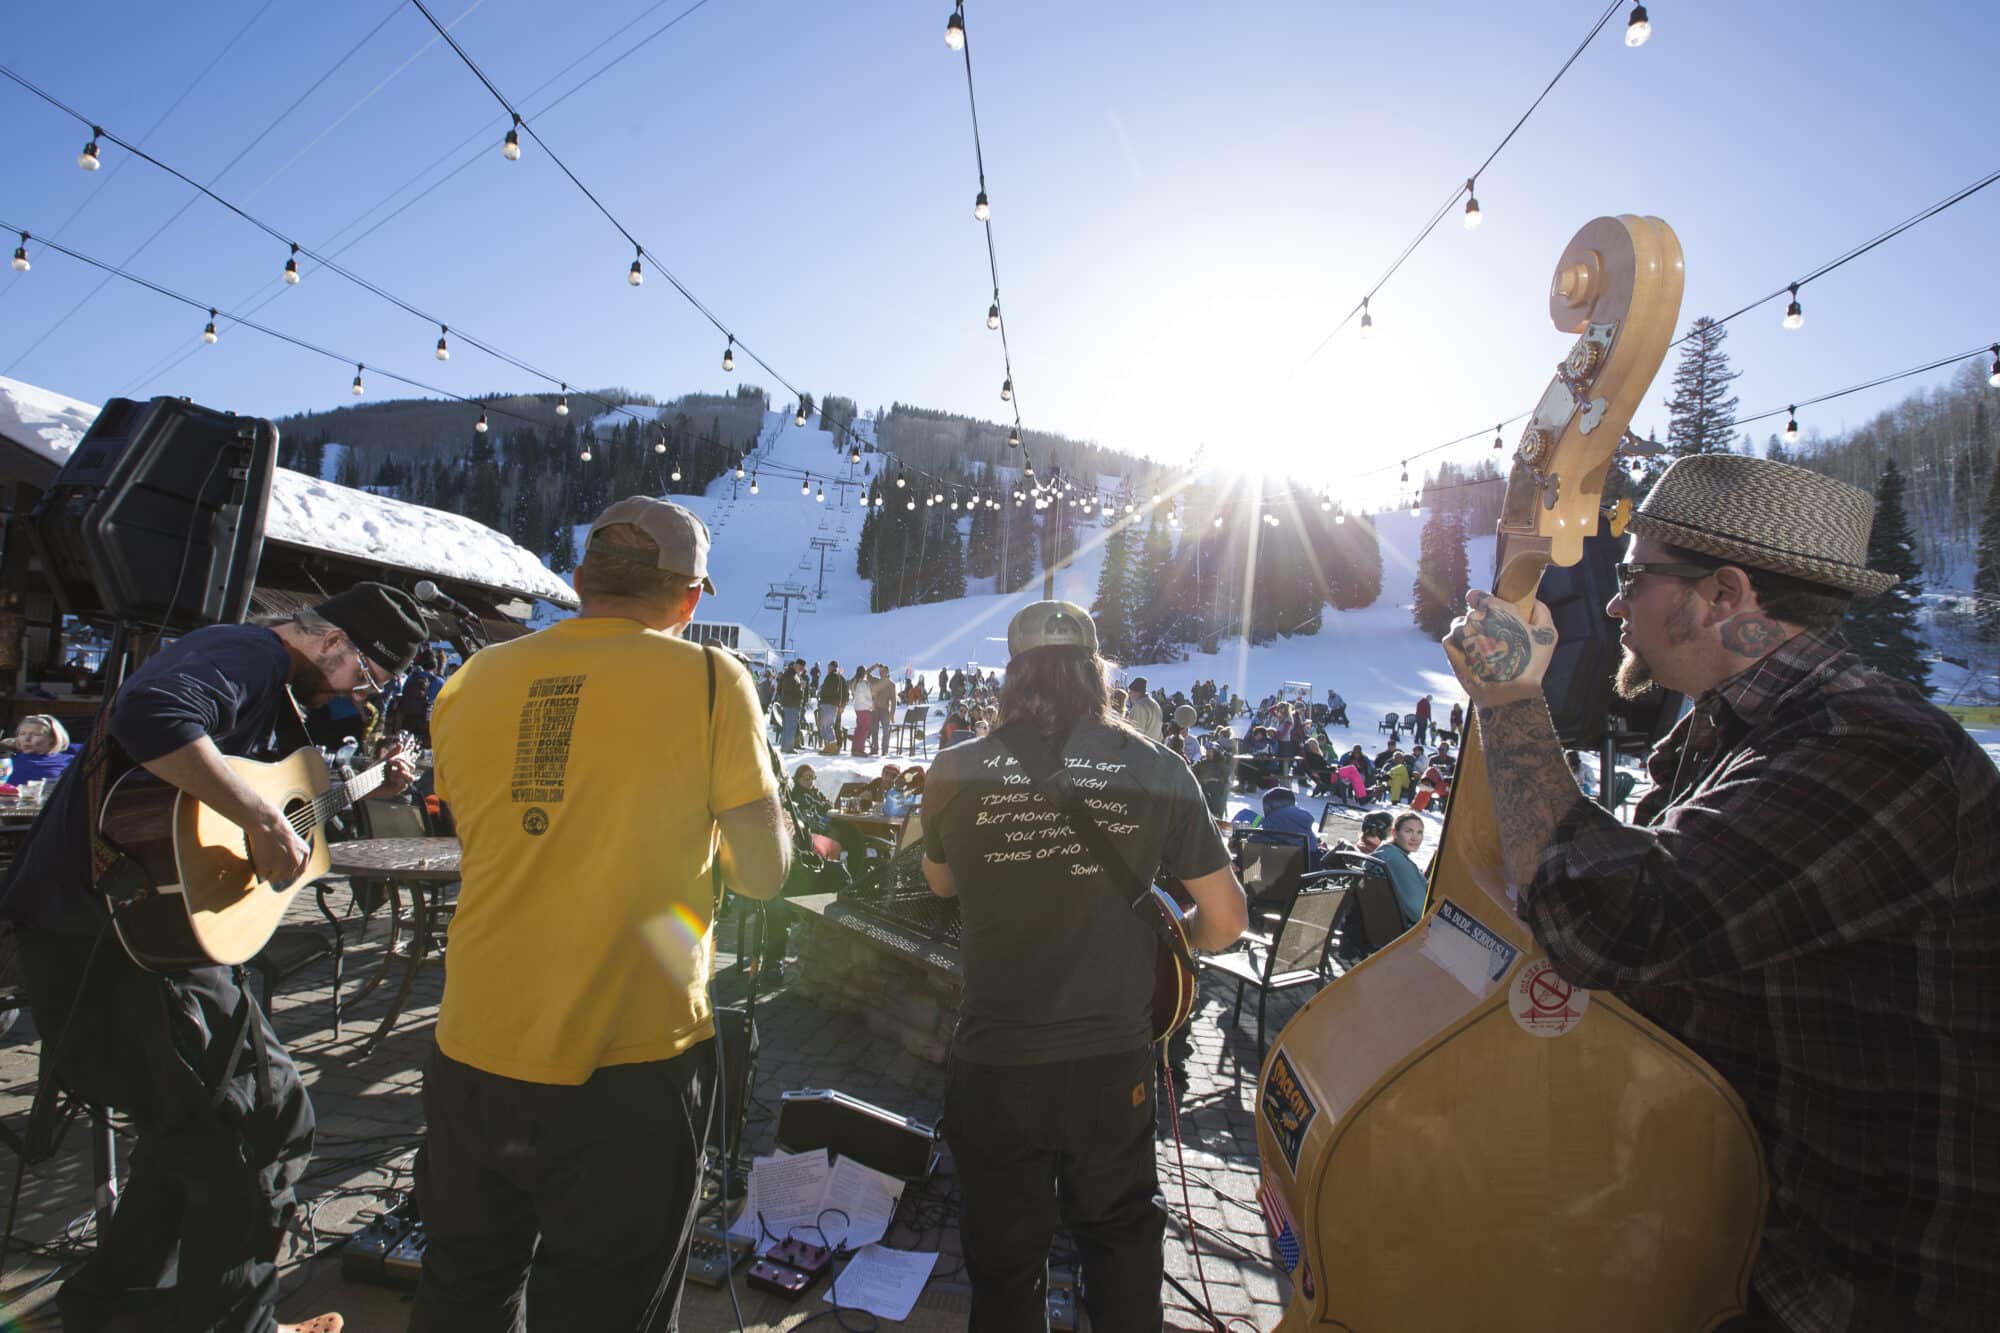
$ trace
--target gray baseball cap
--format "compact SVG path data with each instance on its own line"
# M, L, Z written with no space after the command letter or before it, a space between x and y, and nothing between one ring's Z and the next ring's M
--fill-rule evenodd
M629 524L638 527L654 541L659 551L658 569L687 575L693 581L698 581L704 592L713 595L717 591L708 576L707 561L710 544L709 532L702 520L687 509L670 501L648 496L629 496L612 504L595 519L590 528L590 536L608 525Z
M1076 647L1094 653L1098 650L1097 634L1089 612L1075 604L1059 600L1032 602L1010 621L1007 638L1010 656L1017 656L1037 648L1054 647Z

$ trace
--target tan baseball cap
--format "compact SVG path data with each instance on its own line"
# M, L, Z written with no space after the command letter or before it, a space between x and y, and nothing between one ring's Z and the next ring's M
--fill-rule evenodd
M1015 615L1008 628L1008 645L1011 658L1042 647L1077 647L1093 653L1098 650L1098 639L1090 614L1082 607L1066 601L1052 600L1032 603Z
M687 575L707 593L714 596L716 589L708 576L707 561L710 544L709 532L702 520L687 509L670 501L648 496L630 496L613 503L593 521L589 535L594 536L599 529L612 525L629 524L639 528L654 541L659 551L658 569Z

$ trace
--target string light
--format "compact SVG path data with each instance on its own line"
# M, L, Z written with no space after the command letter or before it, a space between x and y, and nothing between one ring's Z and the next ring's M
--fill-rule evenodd
M824 483L820 482L817 487L814 498L816 503L823 504L825 500L824 487Z
M1420 516L1420 498L1413 497L1411 503L1409 512L1411 517L1415 518Z
M885 498L879 493L873 497L873 503L875 507L882 507Z
M1989 377L1989 387L2000 388L2000 343L1995 343L1992 348L1994 360Z
M753 474L751 480L750 491L753 496L759 493L759 482L756 474Z
M741 480L745 475L745 470L740 456L734 470L734 475L737 480Z
M670 480L678 484L682 479L682 474L677 461L672 464L670 472Z
M1010 402L1013 397L1013 387L1010 377L1003 380L1003 384L1000 393L1001 402Z
M810 494L810 488L811 478L809 473L802 481L800 494L805 497Z
M26 252L25 245L30 238L29 233L22 231L20 235L22 243L16 249L12 258L12 267L15 272L28 272L31 268L31 263Z
M85 171L94 172L100 170L99 140L105 132L100 128L93 125L91 138L82 149L77 159L77 165Z
M906 479L900 468L895 478L895 486L900 489L905 488L907 484Z
M290 285L297 285L301 279L297 261L300 246L295 242L290 245L290 256L285 265L283 277L285 282Z
M475 431L480 434L486 434L489 430L489 424L487 414L483 409L478 420L475 424Z
M914 497L912 497L906 501L906 511L914 511L916 504Z
M1784 432L1784 437L1787 444L1795 443L1799 435L1799 428L1796 419L1796 406L1788 406L1788 420Z
M1008 443L1010 447L1017 448L1021 447L1021 439L1018 427L1011 427L1009 433Z
M1468 230L1477 229L1483 220L1479 204L1475 192L1475 179L1467 179L1466 190L1468 197L1464 212L1464 225Z
M1373 324L1372 315L1369 310L1369 297L1364 297L1362 301L1362 316L1359 329L1359 336L1366 340L1372 336Z
M664 430L663 430L658 441L654 444L654 452L657 454L664 454L668 451L667 439ZM677 474L673 479L678 480Z
M1402 465L1402 472L1399 481L1403 484L1408 484L1410 480L1407 468L1407 463L1405 459Z
M1213 518L1213 526L1218 529L1222 527L1224 520L1222 515L1218 514Z
M1651 36L1651 27L1645 5L1641 4L1635 6L1631 13L1625 38L1625 44L1629 47L1635 48L1644 44Z
M1792 299L1786 309L1782 323L1783 328L1787 330L1795 330L1801 327L1803 323L1802 307L1797 298L1798 286L1795 282L1788 287Z
M1496 431L1492 447L1496 451L1504 450L1504 443L1502 433L1502 426L1496 423Z
M955 10L949 17L944 37L947 47L954 52L962 51L965 44L965 33L962 15Z
M802 397L799 402L795 416L795 426L802 428L806 425L809 413L809 403Z
M974 210L974 216L976 221L985 222L990 218L990 208L986 192L982 189L977 193Z
M581 450L579 454L580 460L587 463L592 460L593 455L591 449L586 445Z
M857 464L861 462L861 454L857 443L851 446L849 460L850 464Z
M362 364L357 363L356 374L351 385L351 394L356 397L362 396L364 392Z
M643 250L639 249L628 271L628 284L635 288L643 285L644 279L642 264Z
M217 327L215 322L217 313L212 307L209 312L209 318L202 335L202 339L205 344L212 345L218 341Z
M987 327L991 330L996 330L1000 328L1001 321L1000 308L997 302L997 290L996 299L990 306L986 321Z
M1336 525L1342 525L1345 521L1345 515L1343 510L1335 513L1334 521Z
M731 333L728 337L728 345L721 363L721 368L725 373L734 371L735 365L733 350L734 337Z
M510 161L519 161L521 154L519 131L521 124L521 119L516 113L513 117L514 126L507 131L503 144L503 156Z
M556 413L560 418L569 415L570 409L566 391L566 382L562 386L563 391L555 408Z
M441 325L441 335L436 345L435 358L439 361L447 361L451 358L448 346L448 326Z

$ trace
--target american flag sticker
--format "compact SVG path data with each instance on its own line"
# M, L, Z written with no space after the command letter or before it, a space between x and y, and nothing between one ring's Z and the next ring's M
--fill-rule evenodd
M1293 1221L1281 1195L1267 1182L1259 1188L1258 1198L1273 1240L1275 1256L1288 1274L1298 1268L1301 1252L1300 1245Z

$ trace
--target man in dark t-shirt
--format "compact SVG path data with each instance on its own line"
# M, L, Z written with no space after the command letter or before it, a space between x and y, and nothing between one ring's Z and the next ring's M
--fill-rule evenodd
M1085 1301L1093 1328L1105 1333L1161 1328L1162 1227L1155 1159L1151 1001L1158 941L1153 925L1131 905L1130 877L1150 883L1160 872L1179 878L1196 903L1185 923L1196 948L1225 948L1245 926L1244 896L1193 775L1178 756L1111 717L1094 626L1082 607L1041 601L1017 614L1009 629L1010 660L1000 701L1001 731L940 752L927 777L923 809L926 878L934 893L961 900L965 981L943 1122L962 1190L961 1234L973 1292L972 1329L1046 1328L1046 1269L1055 1202L1082 1255ZM1053 757L1132 875L1102 867L1015 755L1040 751Z
M269 1333L278 1292L275 1257L296 1204L292 1190L310 1154L315 1117L297 1073L263 1012L243 991L241 967L196 966L157 975L140 969L121 949L92 873L91 835L97 798L140 767L244 829L251 866L260 880L288 880L304 866L310 850L277 807L224 762L266 751L289 688L301 703L316 707L339 695L378 694L409 663L425 637L415 599L386 585L366 583L269 625L215 625L181 636L140 666L117 692L103 735L66 771L0 890L0 914L18 933L27 992L45 1045L42 1069L76 1097L129 1115L137 1138L115 1219L89 1262L56 1293L66 1330L137 1327L222 1333ZM415 775L410 757L392 752L383 792L401 791ZM241 1024L257 1024L262 1036L231 1066ZM339 1315L276 1328L338 1333Z

